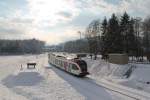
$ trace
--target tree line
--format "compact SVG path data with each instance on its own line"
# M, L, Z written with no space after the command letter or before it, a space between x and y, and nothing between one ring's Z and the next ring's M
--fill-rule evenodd
M90 52L91 53L95 55L95 60L98 53L102 54L103 59L108 57L106 56L110 53L125 53L129 55L130 56L134 56L138 58L136 59L142 60L143 58L143 56L147 56L148 60L149 59L150 53L150 17L144 19L144 21L140 18L133 18L129 16L127 12L126 12L120 17L118 17L113 13L111 17L108 20L105 16L101 23L100 20L95 20L90 23L87 28L85 34L89 44Z
M95 55L95 59L97 58L97 54L101 54L103 59L107 58L109 53L124 53L130 56L138 58L136 59L139 60L143 60L143 56L146 56L150 61L150 17L143 19L139 17L132 17L126 12L120 16L118 16L114 13L112 14L110 18L103 17L105 18L101 20L98 20L100 19L94 20L89 24L85 30L84 34L85 38L73 41L69 41L58 46L60 48L61 46L61 51L70 52L87 52L91 54L91 55Z
M23 54L30 53L35 54L40 53L42 52L45 45L45 42L43 41L38 40L34 39L29 39L27 40L0 40L0 54L2 55L6 54L4 55L9 54Z
M64 43L58 44L60 45L54 45L46 47L49 49L46 51L57 52L61 52L76 53L89 53L89 48L87 39L83 38L84 39L80 39L72 41L68 41Z
M88 41L85 39L78 39L80 40L70 41L69 41L63 44L63 50L64 52L75 53L88 53L89 51Z

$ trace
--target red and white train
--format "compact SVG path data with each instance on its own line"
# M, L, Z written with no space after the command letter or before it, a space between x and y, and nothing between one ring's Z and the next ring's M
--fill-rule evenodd
M62 55L61 55L53 53L49 53L48 56L48 60L49 64L51 64L61 69L65 70L65 71L70 73L74 75L80 76L82 77L88 75L89 73L87 69L87 63L85 61L75 57L71 58L66 57L68 56Z

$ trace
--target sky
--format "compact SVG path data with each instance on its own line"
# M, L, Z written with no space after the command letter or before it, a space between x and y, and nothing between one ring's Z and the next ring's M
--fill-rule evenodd
M150 15L149 8L150 10L150 0L0 0L0 38L3 39L23 39L34 38L46 41L47 44L52 45L58 44L67 41L72 40L79 39L80 35L79 37L78 31L84 32L89 23L93 20L98 19L103 20L104 17L110 17L112 13L116 13L119 16L125 12L126 10L130 15L131 16L136 17L140 17L144 18Z

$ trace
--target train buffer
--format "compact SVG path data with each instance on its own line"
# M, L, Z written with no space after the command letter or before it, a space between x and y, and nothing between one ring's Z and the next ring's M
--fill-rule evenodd
M28 62L27 65L27 69L35 69L37 64L36 62Z

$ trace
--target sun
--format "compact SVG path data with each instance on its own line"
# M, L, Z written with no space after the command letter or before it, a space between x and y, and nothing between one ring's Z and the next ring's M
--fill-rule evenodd
M61 20L66 20L64 16L64 18L58 14L61 12L66 12L73 13L73 16L76 12L77 11L75 6L72 0L28 0L29 4L30 17L31 15L32 17L33 18L35 23L41 23L43 21L47 21L52 25L57 23Z

